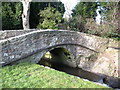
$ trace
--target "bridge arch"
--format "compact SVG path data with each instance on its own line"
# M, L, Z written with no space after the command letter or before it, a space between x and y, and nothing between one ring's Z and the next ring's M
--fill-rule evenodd
M81 58L81 56L84 57L86 57L93 53L97 53L96 52L92 50L87 48L80 45L74 44L57 44L53 46L49 46L41 49L34 53L31 54L33 55L29 55L33 57L31 58L34 58L29 60L35 60L33 62L37 63L41 63L40 62L43 58L46 53L48 52L52 52L52 53L56 52L60 52L59 55L61 54L61 56L59 57L53 56L58 59L62 57L62 54L64 58L66 58L67 59L66 60L62 58L64 60L61 62L60 63L73 67L77 67L80 62ZM69 52L70 56L70 57L67 58L65 57L64 57L63 53L64 55L64 51L65 51ZM55 61L56 63L56 60Z
M75 64L79 58L79 57L84 56L89 56L91 54L95 53L95 51L99 52L99 47L104 47L104 44L105 42L106 44L107 40L103 42L99 42L97 41L98 39L102 41L102 40L98 38L96 41L96 37L92 37L88 35L85 34L72 31L62 30L56 31L58 30L48 30L40 31L42 30L37 30L21 35L17 35L19 36L9 38L4 40L1 40L0 42L2 46L2 54L3 60L2 65L5 65L15 61L24 60L24 59L29 58L29 60L34 62L37 63L38 63L41 57L48 51L53 48L61 46L65 48L71 52L76 60L74 60L71 62ZM100 43L104 43L102 44Z
M71 61L75 61L75 57L72 51L69 51L71 50L64 45L62 47L61 45L57 45L57 46L50 47L45 50L44 49L41 53L43 54L39 57L39 61L37 61L40 65L40 63L43 64L44 63L45 64L45 62L50 62L50 63L53 62L51 63L63 64L71 66L76 66L76 64ZM47 64L49 63L46 63Z

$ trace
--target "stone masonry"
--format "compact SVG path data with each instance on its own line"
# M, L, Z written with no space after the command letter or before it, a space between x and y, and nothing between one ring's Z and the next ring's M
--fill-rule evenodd
M0 51L1 59L0 63L3 65L5 65L14 62L14 61L27 60L37 63L39 62L42 57L46 52L51 50L54 48L58 47L62 47L66 49L72 53L74 59L72 60L68 60L67 63L70 66L75 67L79 67L88 71L91 71L97 73L101 73L110 76L119 77L118 71L120 72L118 69L118 65L119 59L117 56L119 51L120 51L118 45L119 42L114 40L110 39L103 38L92 35L90 35L78 32L66 30L52 30L46 29L48 30L32 30L24 31L20 30L16 31L0 31Z

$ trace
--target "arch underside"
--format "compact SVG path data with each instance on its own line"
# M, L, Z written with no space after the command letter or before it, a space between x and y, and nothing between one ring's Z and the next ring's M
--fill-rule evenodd
M95 51L81 46L79 45L69 45L65 44L67 45L60 44L58 45L56 45L44 48L32 53L32 54L27 57L26 57L21 60L25 60L24 59L28 61L32 61L33 62L38 63L41 59L47 52L52 50L56 48L63 48L67 50L71 53L71 57L73 58L67 60L65 64L68 63L66 64L73 67L77 67L81 60L82 57L82 59L87 57L97 52L95 52Z

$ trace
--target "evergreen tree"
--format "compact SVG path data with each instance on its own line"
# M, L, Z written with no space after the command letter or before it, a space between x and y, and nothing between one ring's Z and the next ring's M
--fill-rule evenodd
M97 2L79 2L72 11L73 11L72 15L73 17L79 15L80 15L85 18L95 18L97 14L96 15L97 6Z
M3 2L2 5L2 29L21 29L22 27L21 15L22 13L22 7L21 3L15 2L10 3L12 2Z

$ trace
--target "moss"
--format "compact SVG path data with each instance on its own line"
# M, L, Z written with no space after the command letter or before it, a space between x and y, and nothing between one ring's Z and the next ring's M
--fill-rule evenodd
M90 56L86 57L85 58L89 60L93 60L97 59L98 55L98 53L94 53L96 54L91 54Z

